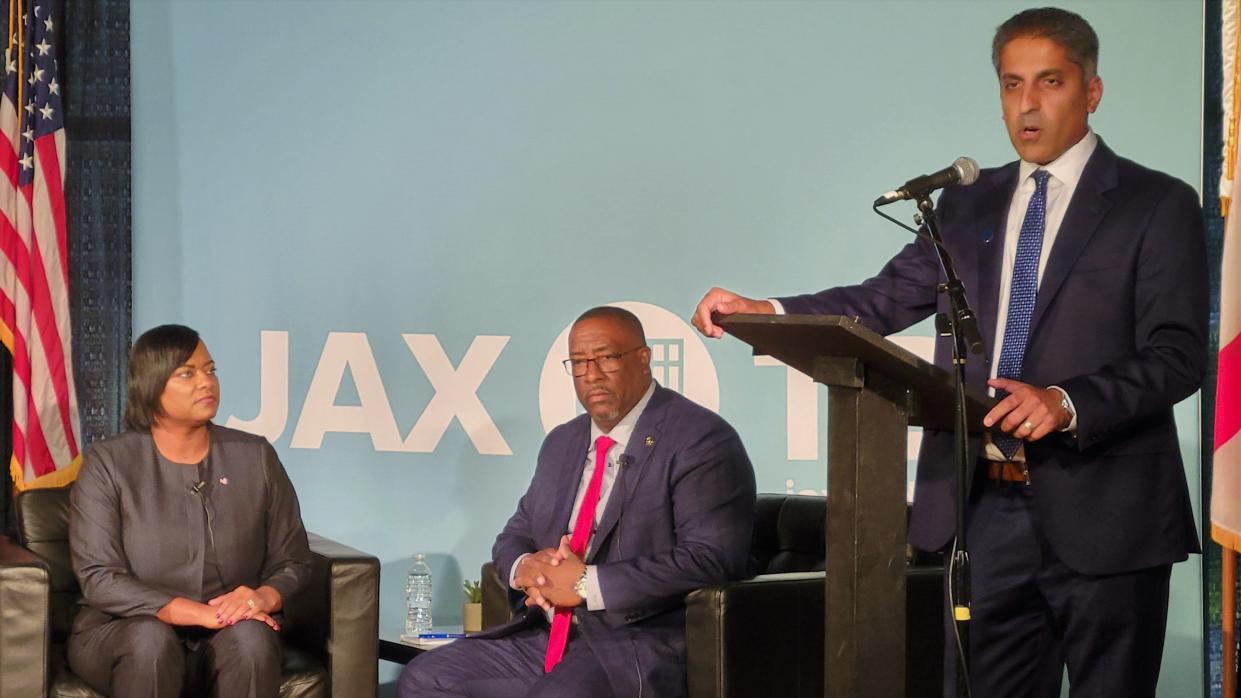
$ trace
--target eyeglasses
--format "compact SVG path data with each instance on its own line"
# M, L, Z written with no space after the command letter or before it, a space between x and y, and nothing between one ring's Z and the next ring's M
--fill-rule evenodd
M571 358L563 361L566 372L575 377L581 377L586 375L590 363L594 362L597 368L604 373L614 373L621 369L621 357L646 347L642 345L619 353L604 355L592 358Z

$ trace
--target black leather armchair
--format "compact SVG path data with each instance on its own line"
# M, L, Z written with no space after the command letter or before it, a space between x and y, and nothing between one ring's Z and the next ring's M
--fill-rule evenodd
M98 694L68 670L63 647L81 596L71 567L68 539L69 489L29 490L18 495L16 502L19 543L0 535L0 696L19 698L40 696L98 698ZM287 602L283 627L285 648L281 698L335 696L347 698L375 696L378 682L378 597L379 563L375 557L312 534L308 537L315 561L310 584Z
M760 494L757 500L752 555L758 577L694 591L687 596L688 694L693 698L725 698L762 695L817 698L824 695L825 526L826 502L824 497ZM906 570L906 696L942 696L944 626L942 561L938 555L916 554L910 549Z
M734 698L758 696L809 697L822 698L824 687L825 522L827 501L822 497L760 493L757 498L751 551L753 568L761 574L750 579L692 591L686 598L686 627L688 690L690 698ZM939 556L910 553L907 565L907 609L906 696L941 696L944 636L942 566ZM482 567L484 628L502 624L512 618L505 585L489 562Z

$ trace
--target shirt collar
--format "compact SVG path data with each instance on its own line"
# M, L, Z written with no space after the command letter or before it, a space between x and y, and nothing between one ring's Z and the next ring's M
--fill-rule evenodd
M616 446L611 449L610 453L618 454L623 453L641 415L654 393L657 383L652 379L645 394L633 407L607 434L611 438L616 442ZM599 436L605 434L592 418L591 423L589 452L593 453L595 443Z
M1019 177L1019 186L1025 183L1032 173L1038 169L1046 170L1057 181L1069 187L1074 187L1080 178L1088 161L1096 148L1099 139L1089 128L1086 135L1074 145L1049 164L1043 165L1022 160L1020 164Z

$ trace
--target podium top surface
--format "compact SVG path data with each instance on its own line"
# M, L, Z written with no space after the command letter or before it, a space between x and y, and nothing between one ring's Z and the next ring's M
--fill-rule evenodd
M938 429L951 429L954 410L954 374L926 361L848 317L832 315L784 315L738 314L720 318L717 322L726 332L751 345L755 354L769 355L817 380L816 363L822 357L853 358L865 365L868 374L876 372L908 390L912 397L910 424ZM967 419L971 431L982 431L981 419L997 400L966 387Z

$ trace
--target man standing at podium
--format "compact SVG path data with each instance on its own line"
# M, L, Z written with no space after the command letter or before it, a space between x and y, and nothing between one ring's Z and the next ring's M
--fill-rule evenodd
M971 682L974 696L1057 696L1062 669L1066 666L1073 696L1154 696L1165 634L1171 565L1199 552L1172 407L1198 390L1206 365L1208 289L1202 214L1197 195L1188 184L1115 155L1087 125L1104 92L1097 68L1098 38L1085 19L1062 9L1025 10L999 26L992 43L1004 121L1020 160L982 172L976 185L945 189L936 209L942 235L978 317L986 350L970 359L968 383L1002 398L983 420L990 433L970 440L967 524L972 563ZM692 322L707 337L723 336L712 316L740 313L798 313L850 315L881 334L892 334L949 307L936 286L945 280L932 244L922 237L902 249L877 275L859 284L793 297L757 301L714 287L698 304ZM954 537L955 475L951 432L926 431L920 452L910 542L925 550L948 550ZM950 368L951 342L938 338L934 361ZM956 668L946 661L949 685Z

